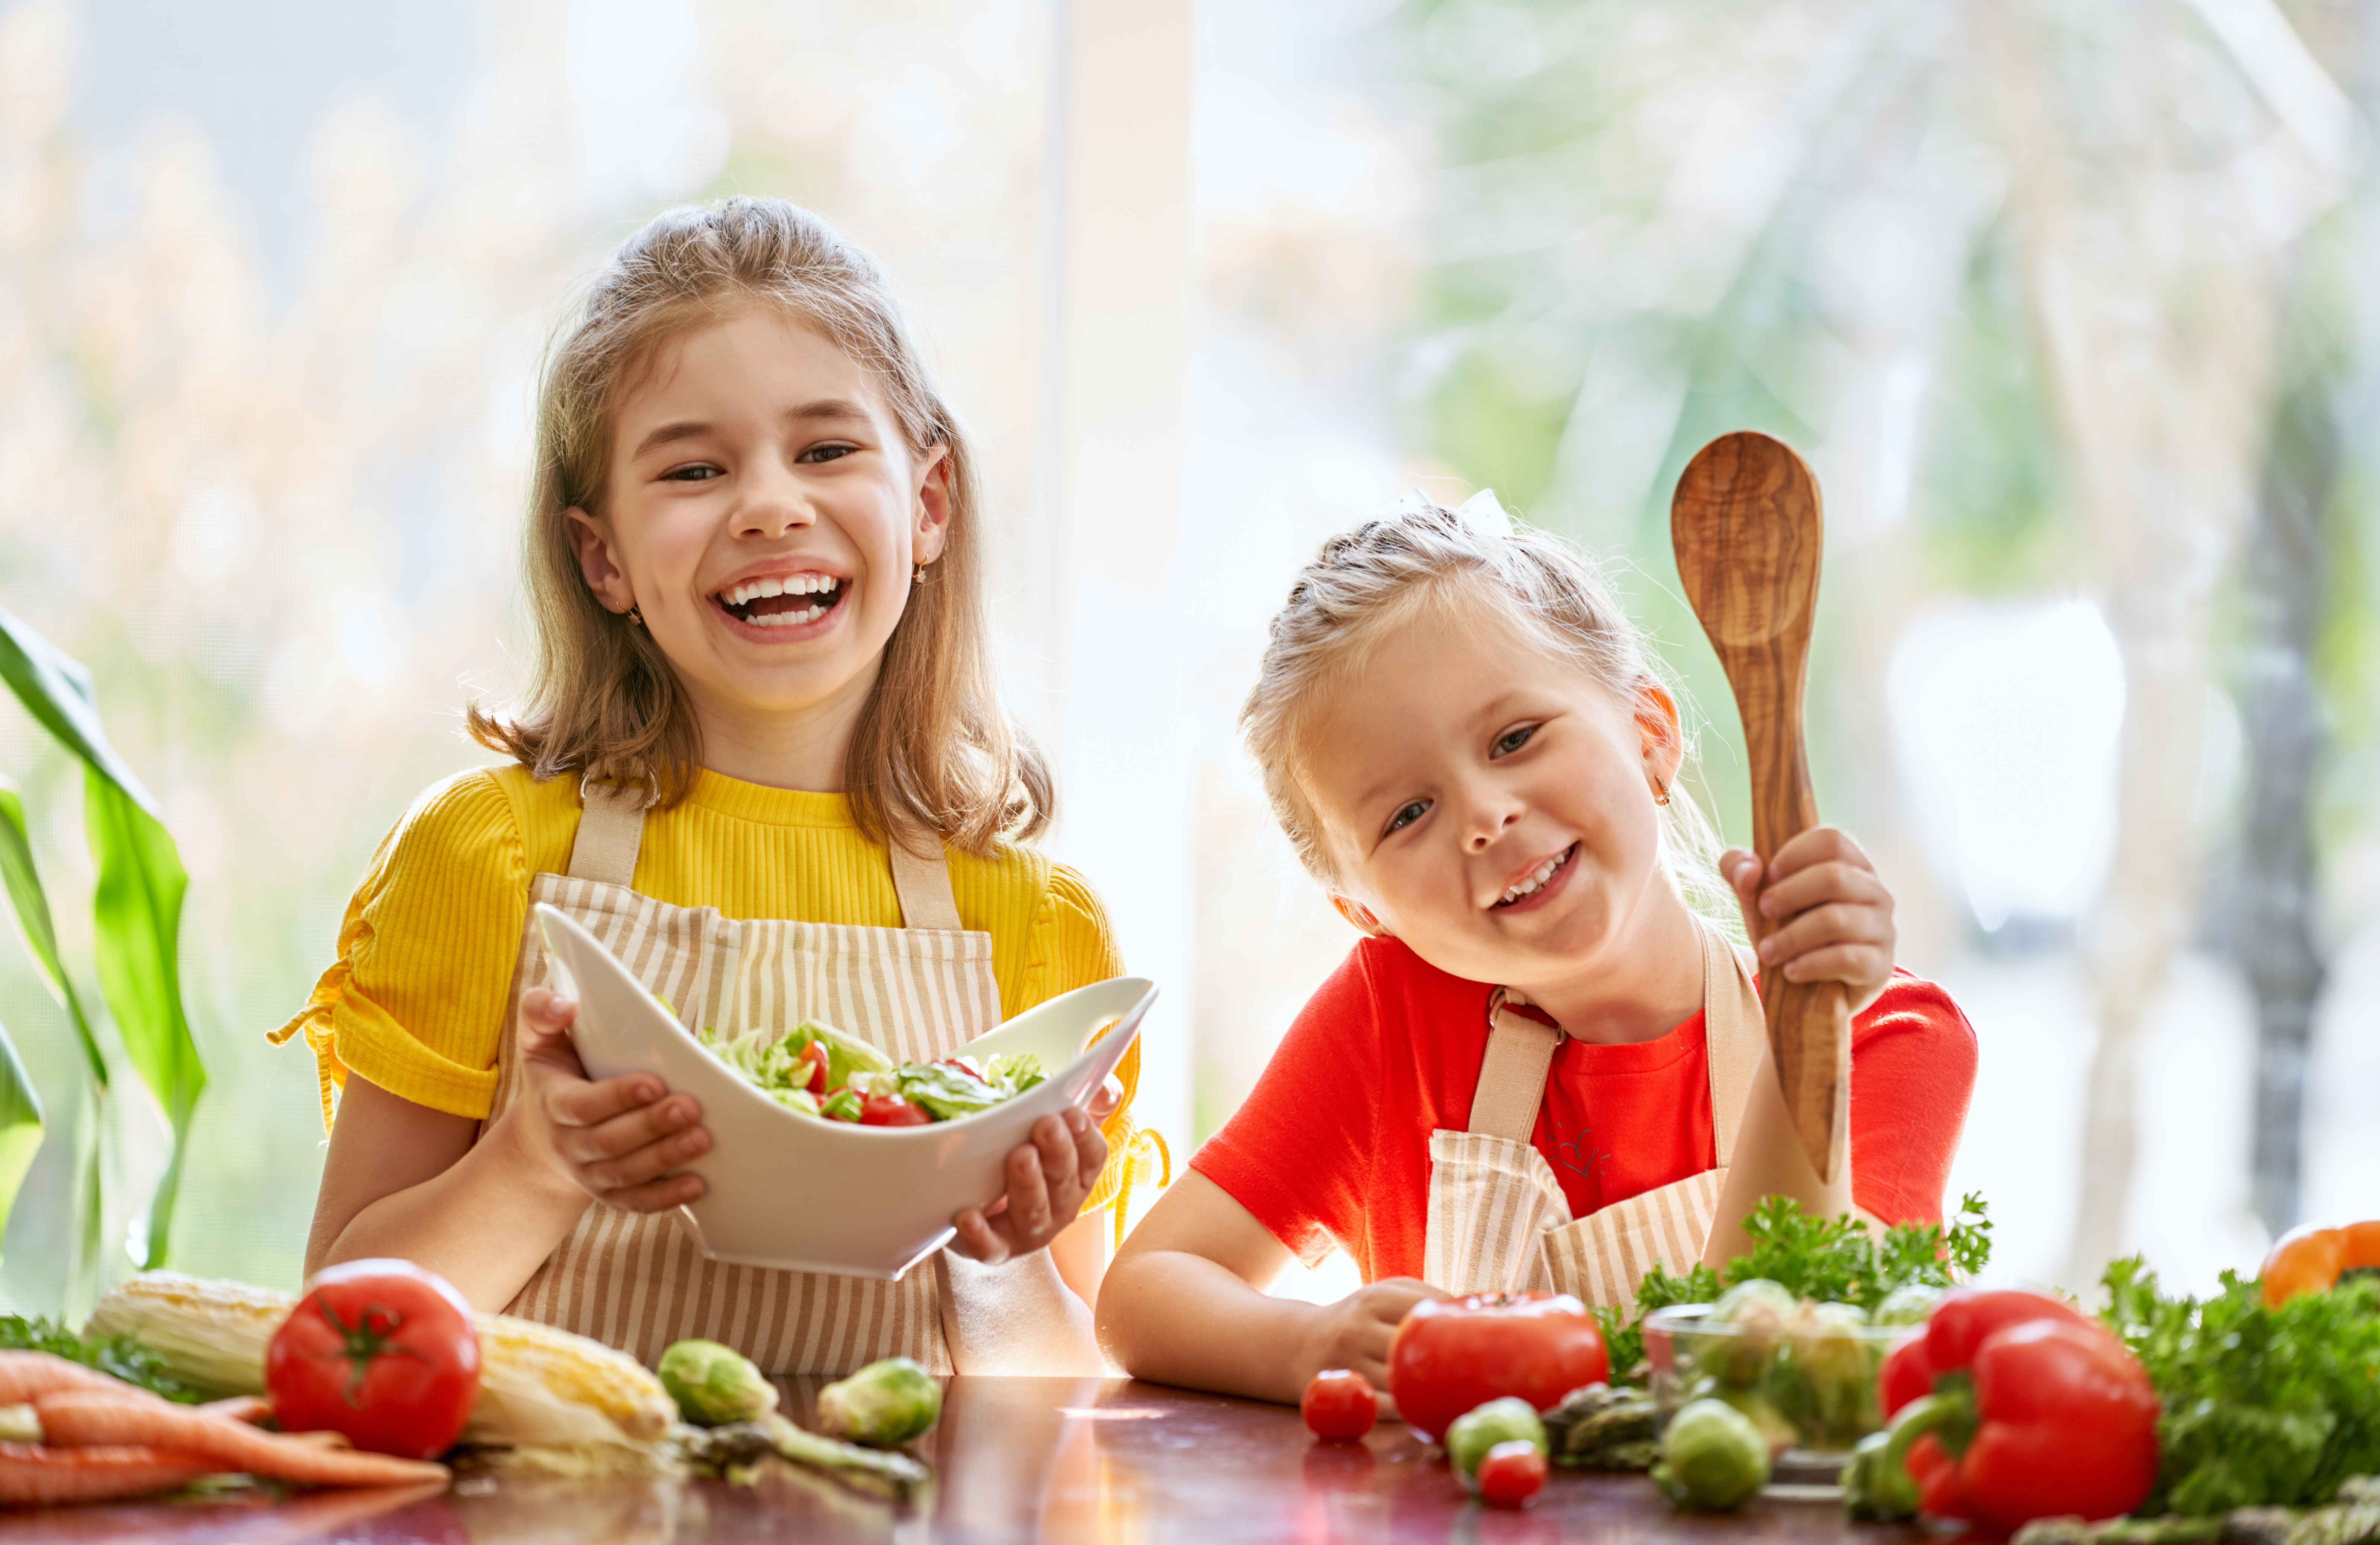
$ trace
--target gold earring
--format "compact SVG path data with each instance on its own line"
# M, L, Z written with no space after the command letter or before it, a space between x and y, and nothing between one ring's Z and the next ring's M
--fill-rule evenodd
M926 581L926 566L921 563L915 566L913 572L913 587L922 586Z
M1668 806L1670 802L1669 785L1657 775L1655 779L1656 796L1655 803L1658 806Z
M641 616L640 609L634 602L626 612L625 617L632 626L640 627L644 626L644 620Z

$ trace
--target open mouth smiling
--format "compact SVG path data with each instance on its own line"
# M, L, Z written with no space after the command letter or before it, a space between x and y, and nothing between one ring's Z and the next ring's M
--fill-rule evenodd
M1539 892L1574 858L1578 847L1575 842L1555 856L1546 860L1529 874L1508 888L1501 897L1492 905L1494 908L1503 908L1514 906Z
M711 602L735 620L759 627L796 627L823 618L842 602L849 586L846 579L820 573L805 573L744 581L714 594Z

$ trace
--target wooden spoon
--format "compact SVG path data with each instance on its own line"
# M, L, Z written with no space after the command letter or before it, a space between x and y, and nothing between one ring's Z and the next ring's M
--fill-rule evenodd
M1740 432L1715 439L1697 453L1680 478L1672 504L1672 543L1686 595L1722 663L1740 710L1751 776L1756 851L1765 866L1788 840L1818 821L1803 739L1803 694L1820 563L1822 522L1819 491L1808 468L1790 447L1762 433ZM1761 991L1772 1056L1796 1133L1820 1181L1831 1183L1832 1137L1844 1113L1840 1074L1851 1029L1845 991L1840 982L1792 984L1773 966L1762 971ZM1755 943L1779 925L1754 917Z

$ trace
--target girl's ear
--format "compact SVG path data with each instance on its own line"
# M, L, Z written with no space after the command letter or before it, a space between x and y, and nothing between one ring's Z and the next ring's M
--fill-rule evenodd
M1331 903L1340 915L1354 927L1372 938L1390 938L1393 936L1364 904L1344 895L1333 893L1330 895Z
M1682 761L1683 745L1681 717L1675 700L1668 689L1648 676L1640 682L1633 710L1648 777L1665 793L1674 783Z
M949 445L933 446L922 471L915 504L913 539L913 564L929 565L940 558L948 539L951 506Z
M626 613L636 602L636 597L604 531L586 511L574 506L565 512L567 529L586 583L602 604L615 613Z

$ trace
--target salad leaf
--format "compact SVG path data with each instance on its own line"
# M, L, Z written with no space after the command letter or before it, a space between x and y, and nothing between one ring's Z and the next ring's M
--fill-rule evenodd
M1037 1053L999 1053L991 1058L985 1071L989 1081L1007 1088L1011 1094L1020 1094L1047 1080Z
M2208 1515L2252 1505L2309 1505L2328 1502L2348 1476L2380 1473L2380 1281L2347 1279L2327 1291L2301 1294L2276 1309L2265 1307L2258 1283L2226 1271L2218 1293L2204 1300L2161 1295L2155 1275L2136 1257L2111 1264L2104 1279L2110 1300L2102 1317L2130 1345L2149 1374L2165 1407L2158 1429L2162 1454L2158 1482L2141 1512Z
M1633 1379L1645 1355L1638 1320L1652 1310L1676 1304L1715 1302L1729 1285L1759 1278L1775 1281L1800 1298L1855 1305L1871 1315L1894 1290L1915 1283L1944 1288L1981 1269L1990 1258L1990 1224L1981 1194L1968 1193L1955 1214L1937 1224L1897 1224L1876 1239L1851 1214L1823 1220L1790 1198L1767 1197L1743 1222L1753 1248L1730 1260L1721 1272L1698 1262L1682 1274L1673 1274L1657 1262L1639 1283L1633 1311L1597 1308L1616 1377Z
M904 1065L898 1075L898 1094L927 1109L938 1120L951 1120L988 1109L1008 1096L1005 1090L960 1068L942 1063Z
M52 1354L89 1367L179 1403L196 1403L200 1393L173 1377L163 1358L128 1335L82 1336L46 1318L0 1317L0 1350L30 1350Z

